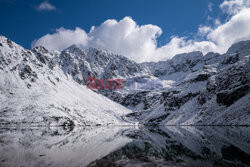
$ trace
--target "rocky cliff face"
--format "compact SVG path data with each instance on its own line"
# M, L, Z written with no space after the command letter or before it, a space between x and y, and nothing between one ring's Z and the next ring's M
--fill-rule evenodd
M95 77L104 79L115 78L123 78L123 79L136 76L147 76L151 74L140 66L140 65L122 56L113 54L105 50L99 50L94 48L90 48L86 50L83 50L74 45L61 52L59 59L61 66L65 73L72 75L76 80L80 83L86 84L86 77Z

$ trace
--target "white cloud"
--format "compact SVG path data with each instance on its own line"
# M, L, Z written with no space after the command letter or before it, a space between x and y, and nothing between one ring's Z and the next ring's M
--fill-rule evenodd
M224 24L221 25L215 29L210 33L207 35L208 40L214 41L217 45L218 50L221 52L225 51L229 46L236 42L243 41L241 40L246 40L250 39L250 9L244 9L232 17L229 21Z
M76 28L76 30L67 30L63 28L57 29L56 33L52 34L48 34L33 42L32 47L40 45L44 46L50 50L61 50L73 44L81 45L83 47L95 47L100 48L107 49L113 52L125 55L129 58L139 62L145 59L154 55L156 48L156 39L162 32L161 28L150 24L141 26L137 25L133 19L129 17L126 17L119 21L113 20L108 20L103 23L98 27L92 27L90 32L88 34L80 28Z
M112 51L116 53L120 53L125 55L129 58L138 61L143 61L144 58L151 56L154 52L156 48L156 38L161 35L162 31L158 26L150 25L151 24L141 26L137 25L133 19L129 17L126 17L118 22L115 20L108 20L103 23L98 27L92 28L88 35L91 40L89 42L89 46L101 48L105 48Z
M88 39L88 37L85 31L80 28L77 27L75 30L69 30L62 28L57 29L55 33L53 34L48 34L44 36L37 40L33 41L32 46L32 47L41 45L42 46L43 46L50 50L60 50L60 51L68 47L73 44L75 44L81 46L86 46Z
M231 14L229 15L234 15L241 11L242 10L250 7L250 0L225 0L220 6L221 9L226 13Z
M36 7L37 11L51 11L56 10L56 7L47 1L42 2L37 8Z
M170 42L161 47L157 47L157 39L162 33L161 27L149 24L140 26L130 17L126 17L119 21L115 20L108 20L102 23L100 26L92 27L89 33L87 33L79 27L74 30L69 30L61 28L56 30L55 34L48 34L33 42L32 47L39 45L43 45L50 50L61 50L73 44L76 44L83 48L92 47L107 49L115 53L121 54L129 58L138 62L149 61L156 61L168 59L179 53L195 51L199 50L205 54L211 51L223 53L234 43L243 40L250 40L250 8L246 7L241 7L241 10L236 12L226 23L222 23L218 20L214 20L216 28L212 28L209 26L199 26L197 35L202 37L203 41L191 40L187 40L187 38L175 36L170 40ZM229 4L231 1L222 2L225 8L225 4ZM229 8L228 11L233 11L237 9Z
M172 55L184 52L188 52L196 50L202 51L205 55L208 52L212 51L222 53L226 52L229 47L233 44L240 41L245 40L250 40L250 9L244 9L238 13L231 18L228 22L224 23L213 29L209 27L200 27L198 34L199 33L204 33L202 34L209 32L206 37L206 40L202 41L189 40L185 40L184 38L175 37L167 44L163 47L162 48L158 48L158 50L163 50L161 54L167 53L171 53L172 54L167 57L171 57ZM164 55L163 57L160 58L164 58Z
M200 26L198 30L198 35L203 36L207 35L208 33L212 31L212 28L208 26Z

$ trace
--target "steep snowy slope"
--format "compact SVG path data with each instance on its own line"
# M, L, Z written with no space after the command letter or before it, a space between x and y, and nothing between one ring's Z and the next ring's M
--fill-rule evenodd
M49 53L45 48L41 47L34 48L33 50L26 50L3 36L0 36L0 77L0 124L9 125L13 126L22 124L23 125L66 125L85 125L108 124L127 124L123 119L123 115L130 113L131 111L101 95L99 95L88 89L83 85L78 84L72 77L73 76L67 74L65 69L62 70L59 64L60 53Z

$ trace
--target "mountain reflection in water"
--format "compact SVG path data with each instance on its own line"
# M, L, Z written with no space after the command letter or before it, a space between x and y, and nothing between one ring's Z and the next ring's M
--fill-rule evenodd
M46 166L106 166L108 167L113 166L250 166L250 127L219 127L197 126L170 126L148 127L138 127L128 126L122 127L115 126L111 127L87 127L89 128L76 127L72 129L64 129L60 127L46 128L41 127L20 129L8 128L0 128L0 166L29 166L43 167Z

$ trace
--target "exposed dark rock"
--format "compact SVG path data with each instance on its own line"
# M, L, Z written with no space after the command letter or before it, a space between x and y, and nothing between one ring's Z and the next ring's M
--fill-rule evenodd
M10 48L13 48L13 44L11 40L9 39L7 39L7 43Z
M31 84L28 83L26 86L28 87L26 88L31 88Z
M244 66L230 66L226 68L220 73L216 76L216 81L217 91L226 90L230 90L242 85L245 85L248 81L246 74L246 71Z
M239 58L239 54L233 54L231 55L230 55L223 60L222 63L223 64L233 64L240 60Z
M205 81L211 76L207 73L201 73L203 74L198 74L196 78L193 80L196 82Z
M198 103L201 105L205 104L206 102L206 95L204 94L200 94L197 99Z
M154 72L154 76L159 77L165 75L166 75L166 71L155 70L157 71Z
M166 103L165 101L164 105L165 106L167 110L173 110L178 109L184 104L190 100L198 95L198 93L188 93L187 95L181 96L177 96L179 95L172 96L166 99Z
M17 64L17 65L10 69L10 71L16 71L16 69L17 69L19 64Z
M217 96L217 101L220 105L221 104L228 106L232 105L233 103L248 93L249 89L249 86L247 85L245 85L230 91L226 91L219 93L215 96Z
M171 114L168 113L166 114L156 118L153 118L147 121L150 123L158 124L165 119Z
M54 81L53 82L49 76L47 77L50 82L54 85L56 85Z
M29 65L25 65L23 69L21 70L19 74L21 78L21 79L25 80L23 79L33 79L33 81L39 77L37 76L36 72L32 71L31 67Z
M245 164L250 166L250 155L241 150L233 145L231 145L226 147L226 146L222 148L221 152L224 159L231 161L233 161L237 160L242 162L245 163Z

